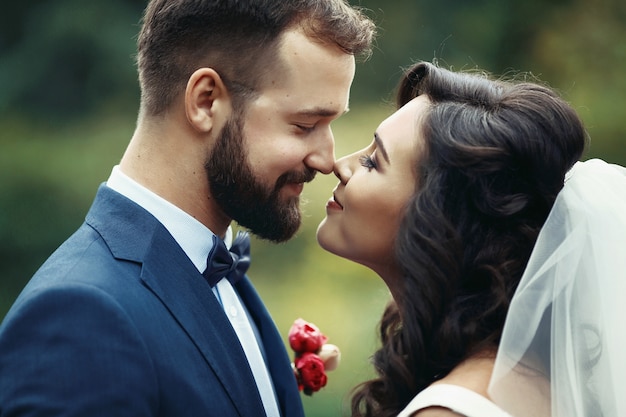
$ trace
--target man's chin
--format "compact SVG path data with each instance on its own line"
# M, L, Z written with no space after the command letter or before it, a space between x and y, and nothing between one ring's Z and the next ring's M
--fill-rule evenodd
M251 233L257 237L263 240L269 241L276 244L285 242L291 239L295 235L299 228L299 224L297 227L291 228L288 230L281 230L279 231L275 230L271 230L255 231L250 229Z
M289 240L296 234L300 227L301 223L301 215L296 205L296 213L292 212L284 213L275 216L271 216L274 220L267 221L267 219L256 224L257 227L250 227L249 229L253 234L261 239L270 241L274 243L281 243Z

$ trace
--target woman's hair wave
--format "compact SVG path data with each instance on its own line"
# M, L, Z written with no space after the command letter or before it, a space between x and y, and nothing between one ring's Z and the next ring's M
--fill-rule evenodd
M425 143L424 152L418 163L417 188L407 207L396 242L396 255L404 274L402 288L385 310L380 325L381 348L372 356L377 377L356 387L352 400L352 416L393 416L403 409L417 393L447 374L463 360L488 348L497 347L510 301L525 268L538 234L563 184L566 173L584 152L587 138L582 122L573 109L551 89L537 83L491 79L483 73L456 73L421 61L407 71L399 86L397 103L400 107L419 95L427 95L431 104L419 123L419 130Z

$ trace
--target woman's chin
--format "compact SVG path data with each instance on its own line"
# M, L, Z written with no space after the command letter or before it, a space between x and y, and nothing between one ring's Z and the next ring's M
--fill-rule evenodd
M324 227L324 219L320 224L317 230L316 235L316 239L319 246L323 249L327 251L332 252L332 250L328 248L331 246L326 235Z
M326 224L328 219L326 216L320 223L316 231L316 238L318 243L322 248L326 249L324 245L324 244L326 240L324 237L326 235L327 231L328 225Z
M316 238L319 246L326 251L338 256L343 257L343 252L338 247L337 243L337 239L333 237L333 233L330 229L330 227L326 222L327 219L325 218L318 227L316 234Z

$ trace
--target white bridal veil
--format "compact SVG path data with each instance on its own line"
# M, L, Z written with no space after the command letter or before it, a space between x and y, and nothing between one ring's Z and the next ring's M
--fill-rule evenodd
M494 402L515 417L626 417L626 168L595 159L577 163L567 175L565 185L540 233L528 265L513 299L507 318L488 393Z

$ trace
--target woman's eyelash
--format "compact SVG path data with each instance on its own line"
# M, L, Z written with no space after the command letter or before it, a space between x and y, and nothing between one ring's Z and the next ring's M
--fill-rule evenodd
M362 155L359 159L361 165L366 168L370 171L377 168L377 165L375 160L369 155L365 154L366 155Z

